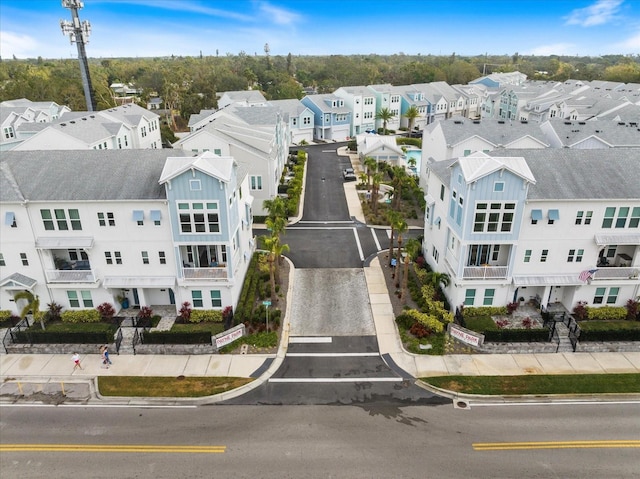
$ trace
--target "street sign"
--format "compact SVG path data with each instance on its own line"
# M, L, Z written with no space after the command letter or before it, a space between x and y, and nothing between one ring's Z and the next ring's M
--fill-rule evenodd
M263 301L263 305L268 306L272 305L271 304L271 301L270 301L266 300L268 301Z

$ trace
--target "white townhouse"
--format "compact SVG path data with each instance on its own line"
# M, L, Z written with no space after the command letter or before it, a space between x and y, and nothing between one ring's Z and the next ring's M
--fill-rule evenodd
M23 98L21 99L4 101L0 103L0 127L1 131L0 142L0 151L5 151L12 148L21 141L18 134L18 129L23 125L40 126L35 130L39 132L43 125L54 122L63 115L71 110L66 106L62 106L54 102L34 102Z
M444 291L453 308L461 306L503 306L510 302L536 299L543 308L553 307L571 311L580 300L591 306L624 306L626 301L640 295L640 183L632 172L640 171L640 154L634 149L581 150L559 149L537 149L533 150L497 150L489 154L480 152L464 157L430 163L427 172L424 255L432 269L450 275L451 283Z
M340 87L332 93L338 97L344 99L344 105L351 110L351 115L350 136L354 137L362 133L368 132L376 130L376 98L373 92L365 86L349 86L345 87Z
M116 297L123 295L133 307L175 305L177 312L182 302L188 301L197 309L219 309L236 306L254 246L252 235L251 197L246 180L246 172L231 158L205 153L193 157L188 152L160 150L6 152L0 161L0 309L17 312L22 308L13 299L16 292L27 290L39 296L43 310L48 302L57 302L67 309L94 308L105 301L120 309Z
M127 104L115 108L94 112L68 112L61 118L54 122L40 125L36 128L31 124L22 124L18 129L18 136L19 142L12 147L10 151L97 149L157 149L162 148L160 125L160 117L155 113L147 110L135 104Z
M351 109L345 106L345 100L333 94L318 94L314 95L307 95L300 101L314 113L314 140L329 141L346 141L351 137L350 133L351 127Z
M440 161L469 155L478 151L487 153L502 148L512 149L517 148L549 148L549 142L539 125L486 118L481 120L472 120L459 117L436 122L427 126L424 130L422 148L424 158L431 158L436 161ZM423 188L427 185L424 184L427 165L423 161L421 166L420 183Z
M401 115L402 111L401 91L396 87L390 84L379 84L375 85L369 85L367 88L375 95L376 114L380 112L383 108L387 108L393 116L387 123L387 129L396 130L400 128ZM382 120L376 119L376 128L382 128L383 124Z
M282 113L283 120L288 123L289 137L288 144L299 144L302 142L310 143L313 141L314 123L314 113L298 99L284 99L282 100L273 100L268 102L269 106L278 108Z
M230 105L250 107L259 106L266 106L268 102L260 90L247 90L245 91L233 91L221 92L217 94L218 99L217 101L219 109L225 108Z
M430 109L430 105L423 92L419 89L412 85L407 86L400 86L396 87L399 92L401 92L401 104L400 127L409 129L409 119L404 116L408 109L412 107L416 108L418 115L413 121L413 130L423 130L428 122L428 117Z
M427 101L429 105L428 114L426 121L426 124L430 124L448 118L449 102L447 98L443 96L441 92L435 88L432 88L430 83L424 83L420 84L415 84L411 86L421 92L423 99Z
M289 148L289 136L288 127L279 108L270 106L258 107L248 107L230 106L216 112L211 121L198 130L191 133L174 144L174 148L190 151L193 155L208 151L219 156L231 156L248 174L250 193L255 199L253 213L260 216L266 214L263 205L264 200L274 198L278 193L277 189L284 170Z

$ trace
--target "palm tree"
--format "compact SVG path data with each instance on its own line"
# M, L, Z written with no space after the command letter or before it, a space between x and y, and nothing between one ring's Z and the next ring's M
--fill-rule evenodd
M415 105L411 105L406 111L403 115L404 117L408 119L408 129L410 133L413 129L414 123L415 123L415 119L420 116L420 113L418 109Z
M263 208L268 211L268 217L274 219L280 217L287 218L287 207L285 202L283 198L277 196L272 199L268 200L264 200L263 204Z
M400 218L396 225L396 229L398 237L398 245L396 265L395 275L398 283L400 282L400 268L401 260L402 244L403 240L402 236L408 229L408 224L404 218Z
M373 171L377 171L377 160L372 157L368 156L364 158L364 165L366 168L366 172L368 180L368 189L372 188L371 187L371 176Z
M44 321L44 316L40 309L40 303L39 296L35 295L31 292L27 290L16 293L14 296L14 300L17 302L23 299L27 301L27 303L20 312L20 316L23 320L31 311L34 322L39 321L42 329L45 330Z
M272 301L276 299L276 279L279 275L278 268L279 257L285 252L289 250L289 246L285 244L280 244L279 237L275 236L264 237L264 243L269 255L269 270L270 274L271 296Z
M406 171L403 167L399 166L393 166L392 169L393 178L392 181L392 185L394 189L393 202L393 208L397 210L399 208L402 194L402 188L410 179L409 175L407 175Z
M401 298L404 298L406 303L406 298L405 294L407 290L409 270L410 259L413 259L421 249L422 245L420 241L414 238L409 238L405 244L405 251L406 253L404 263L403 282L402 280Z
M378 205L378 199L379 187L382 180L383 176L381 172L377 172L372 175L371 203L373 215L377 215Z
M442 285L445 287L449 285L451 280L447 273L441 273L436 271L432 271L426 274L426 278L428 283L432 284L436 290L437 290L440 285Z
M400 215L397 211L390 210L387 215L388 220L391 228L390 232L389 253L389 263L390 265L392 260L394 256L394 239L396 228L399 223L402 219Z
M387 133L387 124L390 120L394 118L395 116L388 108L384 107L385 108L381 108L376 114L375 117L377 120L381 120L383 124L383 134L386 135Z
M281 233L285 230L287 223L287 219L281 216L276 217L267 217L265 221L266 228L270 231L272 236L277 236L279 237Z

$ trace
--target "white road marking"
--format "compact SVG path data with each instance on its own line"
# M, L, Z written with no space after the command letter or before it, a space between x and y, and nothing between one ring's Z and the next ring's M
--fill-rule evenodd
M357 246L361 261L364 261L365 258L364 257L363 250L360 242L359 239L356 228L353 228L353 230Z
M289 344L298 343L332 343L332 337L289 337Z
M379 242L376 234L376 230L373 228L370 229L372 235L377 248L377 251L381 251L381 246Z
M593 401L580 401L582 400L575 401L570 399L566 400L553 400L551 397L549 402L525 402L527 401L519 402L476 402L472 400L464 400L472 407L510 406L553 406L566 405L570 406L581 405L615 405L640 404L640 401L631 400L625 401L602 401L596 397Z
M321 150L322 153L335 153L338 151L334 149L335 150Z
M342 383L365 382L402 382L404 378L398 377L368 377L348 378L344 377L342 378L269 378L267 381L277 383L324 383L331 382Z
M197 408L197 405L161 405L129 404L58 404L60 405L51 404L10 403L12 404L0 404L0 407L45 407L64 408L62 407L71 408L151 408L155 409L164 408Z
M286 356L289 357L379 357L380 355L379 353L365 352L360 353L287 353Z
M353 220L339 220L337 221L300 221L296 224L306 223L304 224L353 224Z

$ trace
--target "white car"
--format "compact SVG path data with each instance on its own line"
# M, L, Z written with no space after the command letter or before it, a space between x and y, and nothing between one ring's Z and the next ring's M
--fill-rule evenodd
M354 168L347 168L343 170L343 177L344 181L356 181L357 177L353 169Z

